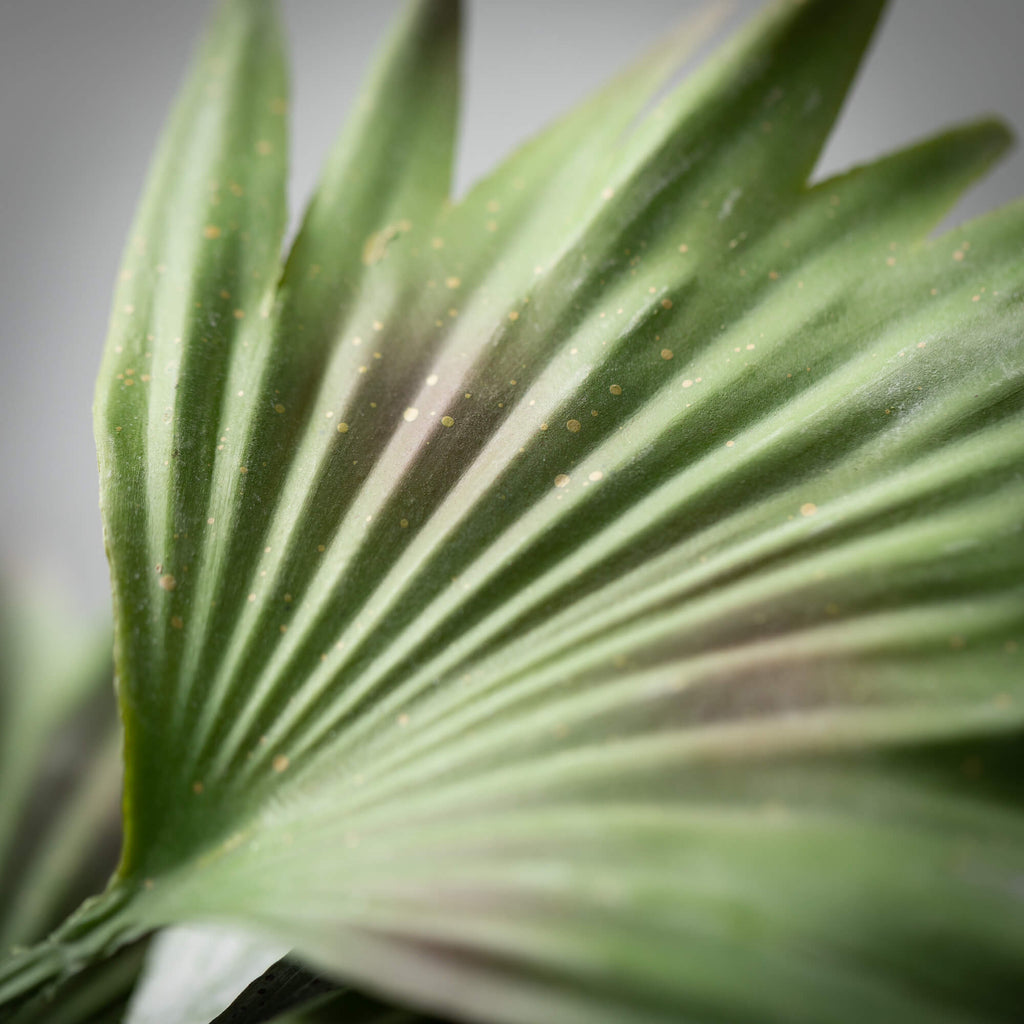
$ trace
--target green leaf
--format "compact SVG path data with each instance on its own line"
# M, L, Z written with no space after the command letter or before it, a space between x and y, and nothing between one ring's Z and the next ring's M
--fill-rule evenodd
M147 836L148 820L162 812L158 796L137 794L139 775L164 775L169 754L179 743L151 745L149 737L157 733L168 740L185 696L173 686L176 667L191 654L181 624L185 600L209 571L211 522L227 500L223 475L212 472L233 409L259 385L253 365L239 356L265 349L285 215L284 203L286 90L284 60L276 14L270 0L239 0L221 4L159 151L126 254L97 391L96 414L104 521L116 607L116 658L126 736L126 862L131 862L137 835Z
M1022 750L1024 291L1024 202L929 240L955 199L1008 145L999 123L968 124L814 187L806 183L879 17L876 0L776 2L713 61L635 122L680 42L556 125L455 205L447 197L456 104L457 5L439 0L409 6L327 171L284 271L279 270L282 75L272 17L242 0L225 6L157 161L101 374L97 418L128 767L125 852L117 885L55 940L82 958L137 931L191 919L234 923L280 937L320 970L423 1010L494 1023L1013 1021L1022 997L1024 821L1016 778ZM51 948L0 970L0 999L35 990L55 975Z
M19 1024L123 1024L133 987L142 968L148 942L143 940L118 949L105 958L83 965L75 965L80 969L61 987L59 1000L39 999L25 1007L12 1018Z
M4 580L0 621L0 865L5 884L0 892L0 948L39 940L114 870L119 836L120 742L113 697L109 625L82 626L38 580Z
M84 899L107 881L116 866L120 835L119 804L121 777L120 740L112 682L110 627L107 623L81 624L56 596L53 587L31 578L5 578L0 606L0 878L0 949L3 953L41 939ZM140 950L132 946L76 978L64 992L60 1007L48 1006L24 1020L42 1024L77 1024L115 1018L103 1015L122 1012L139 967Z

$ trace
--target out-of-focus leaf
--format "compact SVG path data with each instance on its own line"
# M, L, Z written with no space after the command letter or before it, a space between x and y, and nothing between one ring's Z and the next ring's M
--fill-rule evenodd
M216 1019L212 1024L262 1024L269 1021L278 1021L289 1011L296 1011L336 1000L340 995L340 986L288 959L283 958L270 966L258 977L252 981ZM340 1014L345 1020L349 1015Z
M125 1024L314 1024L319 1021L344 1021L348 1024L440 1024L444 1022L405 1011L343 987L289 959L280 957L282 949L273 943L233 930L209 926L179 926L160 933L150 945L146 965L125 1018Z
M19 585L16 597L8 580L0 610L0 758L0 863L9 855L17 837L16 819L28 811L29 796L48 757L54 759L54 739L73 713L78 712L103 685L110 686L110 631L76 624L72 616L56 606L52 596L31 580ZM114 721L114 702L107 690L105 725ZM74 747L74 737L63 736L65 747ZM102 707L91 717L104 719Z
M118 817L120 787L119 736L112 685L110 626L80 625L40 582L5 580L0 621L0 874L0 948L39 940L85 897L104 883L115 868L120 829Z
M248 985L253 978L258 977L288 951L279 944L234 930L205 926L182 926L165 930L151 942L145 968L131 1002L124 1024L208 1024L225 1010Z
M0 623L0 936L2 952L40 940L86 897L104 885L116 867L120 830L119 812L121 781L120 740L112 682L111 637L109 625L79 623L40 580L5 578ZM98 1022L122 1011L138 968L139 951L130 948L74 981L59 1009L48 1007L45 1015L27 1020L56 1024Z
M142 940L120 948L110 956L90 963L74 974L61 988L59 1001L40 1000L23 1008L13 1019L19 1024L123 1024L133 988L143 966L148 940Z
M433 1020L388 1005L343 987L285 957L281 945L232 929L209 926L179 926L162 931L149 945L146 965L125 1016L125 1024L300 1024L304 1022L344 1020L348 1024L432 1024Z
M457 7L440 0L410 6L326 175L276 289L282 175L277 42L261 4L228 3L183 101L147 193L101 376L97 417L128 757L127 845L117 885L66 927L55 944L0 969L0 999L25 998L56 976L55 956L88 958L142 929L188 919L237 922L283 938L307 961L367 990L461 1019L528 1024L766 1021L793 1024L1014 1021L1022 999L1024 822L1015 781L1021 753L1024 521L1024 205L1019 203L934 241L927 234L1008 143L1000 124L966 125L813 188L806 184L880 13L876 0L778 2L710 64L633 125L655 70L564 119L456 205L446 200L454 120Z

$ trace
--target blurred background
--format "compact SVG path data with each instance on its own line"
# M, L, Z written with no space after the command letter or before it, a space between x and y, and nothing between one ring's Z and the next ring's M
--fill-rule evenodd
M0 573L15 577L42 569L84 614L102 615L107 605L107 573L102 549L90 407L117 264L156 138L209 7L205 0L0 0ZM496 161L638 54L699 5L689 0L479 0L469 3L463 119L456 187L459 193ZM1024 137L1024 0L895 0L815 176L828 176L948 125L994 112ZM284 0L293 64L293 158L290 193L293 227L384 28L399 6L397 0ZM1024 154L1017 151L955 210L950 226L1024 194ZM762 6L757 0L736 0L724 32Z

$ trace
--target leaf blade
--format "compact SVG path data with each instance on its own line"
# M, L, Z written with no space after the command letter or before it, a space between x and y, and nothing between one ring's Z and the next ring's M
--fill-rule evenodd
M121 276L97 390L95 414L100 464L101 500L115 595L117 662L127 750L125 866L130 865L153 824L154 804L137 796L141 775L159 781L165 756L162 743L140 744L137 735L156 719L174 715L174 665L181 656L186 572L204 557L211 490L207 466L222 425L223 383L234 349L259 342L261 297L275 284L284 218L285 62L273 3L229 0L216 13L157 156ZM156 708L150 698L161 692Z
M951 787L941 753L958 741L988 751L1019 742L1020 533L1022 208L1018 205L931 243L924 237L959 191L1007 145L1001 126L970 126L813 188L805 181L848 86L881 5L780 4L755 31L599 162L538 185L539 207L577 186L572 229L542 221L508 232L485 190L440 217L436 247L418 225L372 234L337 257L332 280L352 282L336 319L327 311L315 382L302 365L273 408L283 427L266 442L267 410L231 421L277 460L273 473L246 481L265 509L247 533L238 486L226 487L229 536L204 569L202 597L221 607L192 634L182 675L196 704L175 709L184 756L168 775L145 864L158 877L135 899L138 921L156 925L189 913L277 926L320 964L433 1009L510 1021L752 1019L809 1021L1001 1019L1019 994L1010 967L1024 947L1013 882L1022 865L1019 806L979 789ZM156 841L188 823L174 855L195 862L173 873ZM295 296L287 277L272 328L283 343ZM238 542L246 575L228 580L226 546Z

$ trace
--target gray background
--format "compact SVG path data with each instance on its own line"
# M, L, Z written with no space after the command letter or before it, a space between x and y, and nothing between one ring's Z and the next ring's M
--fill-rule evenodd
M117 264L149 158L208 5L200 0L0 0L0 574L44 573L55 579L82 611L98 612L107 605L107 574L102 552L90 405ZM501 156L652 43L697 4L683 0L479 0L469 9L464 108L457 187L460 192ZM1024 137L1024 0L895 0L817 173L833 173L956 121L997 112ZM292 203L294 221L378 39L399 4L381 0L285 0L294 73ZM1024 155L1017 151L957 209L951 224L1024 193ZM761 5L748 0L735 4L734 25Z

